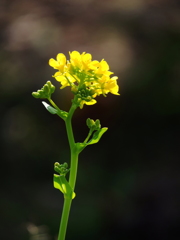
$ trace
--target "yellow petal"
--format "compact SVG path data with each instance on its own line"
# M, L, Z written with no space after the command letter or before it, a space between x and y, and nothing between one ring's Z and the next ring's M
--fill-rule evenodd
M75 51L74 50L71 54L70 52L70 62L71 62L73 66L80 68L81 68L82 63L81 58L81 56L79 52Z
M100 63L101 70L104 71L108 71L109 70L109 66L105 60L102 60Z
M107 92L112 92L110 93L117 95L121 95L117 92L119 91L119 86L117 85L117 81L118 77L116 76L113 77L107 81L104 85L104 90L107 94Z
M93 100L87 102L86 100L85 103L87 105L92 105L96 103L97 101L95 99L91 99Z
M117 80L119 78L116 76L114 76L110 79L113 80Z
M66 87L70 85L67 83L63 85L59 88L62 89Z
M69 81L70 82L72 83L77 81L78 79L78 77L74 76L76 77L74 77L68 73L65 74ZM79 81L80 81L80 80L79 79Z
M59 69L58 68L59 65L57 61L52 58L49 60L49 65L55 69Z
M99 65L99 61L95 60L91 62L90 62L88 66L89 66L89 69L93 70L97 69Z
M52 76L55 77L63 75L62 74L62 73L58 71L59 72L57 72Z
M78 51L74 51L70 53L70 57L73 61L73 59L81 60L81 56L79 52Z
M59 75L55 76L55 79L59 82L63 83L67 82L67 79L62 75Z
M64 54L60 53L57 55L57 60L60 65L65 65L66 63L66 56Z
M119 86L117 85L109 91L111 92L111 93L115 95L121 95L117 92L119 91Z
M92 59L92 55L88 53L86 55L85 53L82 57L83 62L86 63L90 63Z

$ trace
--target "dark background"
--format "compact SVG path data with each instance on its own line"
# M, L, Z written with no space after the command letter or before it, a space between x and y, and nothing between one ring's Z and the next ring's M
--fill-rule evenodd
M66 239L88 240L92 239L105 240L114 239L129 240L134 239L157 240L180 239L180 217L179 190L180 184L179 169L180 101L180 14L178 1L172 0L63 0L20 1L0 0L0 106L1 114L0 123L1 127L0 142L1 150L0 235L0 240L56 240L63 202L63 195L52 186L53 165L55 161L69 162L69 149L64 124L58 116L49 114L39 100L32 98L31 92L41 88L47 80L51 80L57 87L53 99L60 108L68 111L72 97L70 89L59 90L59 84L51 76L55 72L48 64L48 59L56 57L57 53L64 53L69 59L68 52L74 50L91 53L96 60L104 59L110 64L110 69L118 76L121 96L117 96L109 94L107 98L97 97L98 103L93 106L85 106L82 110L78 109L73 118L73 123L76 141L83 141L87 135L86 118L100 119L102 125L109 128L99 143L88 147L80 154L76 192L77 196L73 201Z

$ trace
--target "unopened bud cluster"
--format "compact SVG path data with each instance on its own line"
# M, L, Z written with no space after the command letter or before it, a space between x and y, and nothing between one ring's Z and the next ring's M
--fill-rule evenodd
M80 107L81 108L83 107L81 106L85 103L83 102L88 102L86 103L93 101L93 96L95 93L92 89L86 88L88 87L84 84L78 89L77 87L76 90L74 86L73 88L74 92L72 93L74 93L76 97L75 99L76 105L77 103Z
M47 81L47 82L41 89L36 92L33 92L32 95L33 97L38 98L47 99L51 98L51 94L54 93L55 89L55 86L49 81Z
M101 127L100 120L98 119L94 121L93 119L88 118L86 121L86 123L89 129L90 127L91 131L96 131L100 129Z
M55 162L54 166L54 170L61 175L65 175L64 176L68 173L70 169L68 169L68 164L66 162L62 164L61 164L57 162Z

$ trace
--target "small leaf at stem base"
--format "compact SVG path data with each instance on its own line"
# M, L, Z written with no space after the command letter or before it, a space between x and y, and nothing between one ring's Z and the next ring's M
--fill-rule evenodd
M42 103L48 111L52 114L56 114L59 112L57 110L45 102L43 101Z
M66 179L64 175L60 175L54 174L53 182L54 184L54 188L58 189L63 193L65 198L69 198L74 199L76 195L72 190L72 189L69 183Z

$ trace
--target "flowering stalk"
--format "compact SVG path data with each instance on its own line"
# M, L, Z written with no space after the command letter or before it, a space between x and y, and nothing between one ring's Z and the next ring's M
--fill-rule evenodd
M71 187L74 192L77 173L78 161L78 151L77 151L73 133L71 119L72 121L72 116L77 107L76 105L72 104L71 108L67 117L65 121L68 138L70 147L71 157L71 168L69 180L69 184ZM70 197L68 197L64 199L64 204L63 209L60 226L58 238L58 240L64 240L65 238L68 220L70 210L71 206L72 198Z
M71 90L74 94L74 98L69 112L63 111L55 104L51 98L52 92L54 94L55 88L49 80L39 91L31 93L36 98L47 99L51 105L47 104L46 102L42 102L47 110L52 114L56 114L65 121L65 123L71 156L70 165L70 169L68 169L68 165L66 162L62 164L56 162L54 165L54 170L59 174L54 174L54 187L60 190L64 196L64 203L59 231L58 240L64 240L65 238L71 204L75 196L74 192L78 166L78 158L79 154L86 146L97 143L101 137L107 130L107 128L102 128L99 119L95 121L89 118L87 119L86 123L89 129L89 133L84 141L80 143L75 141L72 126L72 118L75 111L78 107L82 109L84 105L92 105L96 103L95 98L100 95L106 96L109 92L113 94L118 95L119 88L117 84L117 77L115 76L111 78L110 75L114 73L109 71L109 67L106 61L102 60L101 62L97 61L92 61L92 56L87 53L80 53L76 51L70 52L70 60L67 62L65 55L61 53L57 55L57 60L51 59L49 61L49 65L58 70L53 77L61 83L61 89L70 86ZM69 171L69 180L66 179L66 175Z

